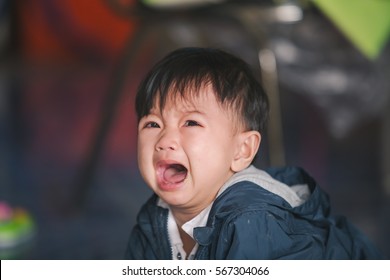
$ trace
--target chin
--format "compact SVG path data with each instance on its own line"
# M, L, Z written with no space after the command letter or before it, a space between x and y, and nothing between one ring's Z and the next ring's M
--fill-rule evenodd
M169 205L172 206L177 206L175 207L184 206L188 201L188 199L182 195L164 194L163 195L159 194L158 194L161 199Z

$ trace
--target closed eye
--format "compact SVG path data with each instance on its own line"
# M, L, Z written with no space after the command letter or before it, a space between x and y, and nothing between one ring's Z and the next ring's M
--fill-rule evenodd
M201 125L197 122L192 120L189 120L185 122L185 126L189 126L187 127L194 126L199 126Z
M147 122L144 126L144 128L160 128L159 124L155 122Z

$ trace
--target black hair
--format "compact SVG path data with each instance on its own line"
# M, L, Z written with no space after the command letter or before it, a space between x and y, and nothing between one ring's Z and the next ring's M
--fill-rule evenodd
M172 97L172 94L178 94L184 99L188 98L188 94L196 95L203 86L210 84L213 88L217 102L228 107L233 109L238 115L239 119L247 130L255 130L262 133L267 121L269 108L268 99L261 85L255 77L248 64L241 59L233 55L218 49L206 48L180 48L170 53L157 63L146 76L139 86L136 97L136 110L138 121L149 113L158 100L160 109L164 108L167 98Z

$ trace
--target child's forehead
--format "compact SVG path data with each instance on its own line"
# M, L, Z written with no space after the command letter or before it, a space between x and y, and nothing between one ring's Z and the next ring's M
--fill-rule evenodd
M156 96L152 106L151 111L161 111L174 109L178 110L191 111L197 110L201 111L205 110L211 106L215 107L217 106L226 109L221 103L218 99L216 94L211 86L204 86L198 89L192 88L188 88L183 91L179 91L175 89L171 89L164 95L160 94Z
M151 112L159 112L168 111L174 109L178 111L189 112L193 111L204 112L211 109L218 107L224 110L226 109L221 104L217 99L213 91L202 90L198 92L171 92L167 95L166 95L164 100L162 101L160 96L157 96L155 100L151 109Z
M207 89L194 93L195 92L190 93L172 92L170 95L166 96L165 102L161 102L160 97L156 98L149 114L162 116L168 113L174 112L185 115L195 113L200 114L208 118L227 118L233 122L237 128L242 126L242 121L238 113L239 110L233 106L233 104L224 103L220 101L212 88Z

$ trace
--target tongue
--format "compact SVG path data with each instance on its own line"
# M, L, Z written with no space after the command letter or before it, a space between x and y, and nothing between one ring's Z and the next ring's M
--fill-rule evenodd
M172 184L179 183L185 180L187 173L187 172L186 168L181 165L177 164L173 165L170 165L164 172L164 180Z

